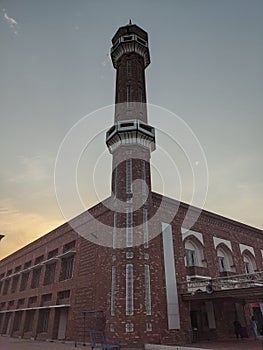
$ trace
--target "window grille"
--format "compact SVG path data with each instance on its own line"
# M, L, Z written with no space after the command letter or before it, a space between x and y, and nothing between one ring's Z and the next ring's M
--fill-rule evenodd
M46 285L50 284L54 282L56 266L56 263L54 263L46 265L46 268L44 280L44 285Z
M113 244L113 249L116 249L116 243L117 227L117 212L114 212L113 221L113 239L112 246Z
M61 267L60 277L60 281L62 280L66 280L72 278L73 271L73 267L74 257L73 255L67 258L63 258L62 260Z
M29 332L33 330L34 318L35 311L33 310L28 310L30 311L26 311L25 326L25 332Z
M19 331L21 323L22 317L22 313L20 310L19 312L15 312L14 322L13 329L14 332Z
M116 266L112 266L112 272L111 295L111 316L114 316L115 314L115 296L116 280Z
M30 272L24 272L26 273L22 273L21 283L20 287L20 291L22 291L26 290L29 277Z
M48 330L49 317L50 311L49 309L43 309L45 310L40 310L39 315L39 320L38 329L39 333L46 333Z
M3 295L6 295L8 291L10 282L10 279L6 280L5 279L3 291Z
M132 159L127 159L126 162L126 192L127 194L131 194L132 192Z
M131 264L127 264L126 267L126 315L133 315L134 310L133 291L133 265Z
M20 276L14 276L12 280L11 291L11 293L15 293L17 288L19 277Z
M146 208L143 208L143 227L144 243L144 248L148 248L149 244L148 246L148 212Z
M146 175L146 163L143 159L142 161L142 165L141 163L142 169L142 194L145 195L147 194L147 190Z
M31 288L35 288L39 287L40 278L41 274L41 268L36 268L38 269L34 269L33 272L32 280L31 284Z
M151 295L150 278L150 269L149 265L145 265L145 301L146 311L146 315L151 315Z
M126 211L126 247L132 247L133 245L133 215L132 208L127 208Z

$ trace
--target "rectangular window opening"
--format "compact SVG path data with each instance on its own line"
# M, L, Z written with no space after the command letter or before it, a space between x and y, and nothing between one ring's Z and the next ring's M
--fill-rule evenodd
M127 66L126 65L127 72L127 77L128 79L131 75L131 60L127 60L127 64L126 62Z
M131 92L130 85L127 86L126 96L127 108L130 108L131 98Z
M132 207L131 209L130 207L126 209L126 247L132 247L133 245L133 216Z
M186 252L186 261L187 267L191 267L196 265L195 251L190 249L186 249L185 254Z
M73 267L74 257L73 255L68 258L63 258L61 264L60 281L64 280L71 279L73 274Z
M126 267L126 315L133 315L134 309L134 302L133 297L134 299L133 290L133 264L127 264Z
M126 193L128 194L132 194L132 159L127 159L126 162Z
M151 295L150 278L150 269L149 265L145 265L145 297L146 315L151 315Z
M114 316L115 314L115 296L116 280L116 266L112 266L112 272L111 295L111 316Z

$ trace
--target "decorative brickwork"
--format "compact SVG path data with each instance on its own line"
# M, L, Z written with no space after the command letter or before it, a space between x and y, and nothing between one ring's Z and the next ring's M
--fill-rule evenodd
M87 211L82 214L0 261L0 333L28 338L47 339L62 339L88 343L88 327L103 330L108 341L120 341L121 345L134 347L146 344L185 344L195 338L206 339L230 337L234 335L232 323L238 317L243 327L247 326L247 318L252 312L250 302L263 302L259 292L254 299L242 292L238 297L234 290L224 294L208 289L185 289L186 282L242 274L251 270L263 271L263 231L203 210L189 233L182 227L189 206L151 191L150 154L155 148L155 137L154 128L148 125L146 105L145 69L150 63L147 33L136 25L130 25L119 28L112 41L111 57L117 72L116 83L116 107L113 126L107 131L106 142L113 159L112 178L112 196ZM108 228L102 233L98 228L98 221ZM192 213L200 209L191 207ZM96 240L106 244L95 244Z

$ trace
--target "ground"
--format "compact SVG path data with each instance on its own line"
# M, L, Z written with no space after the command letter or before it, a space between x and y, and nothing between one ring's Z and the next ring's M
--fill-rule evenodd
M74 343L70 342L62 343L64 342L56 342L36 341L21 339L11 338L4 336L0 336L0 349L3 350L64 350L85 349L89 350L91 348L87 346L85 348L82 344L78 344L76 348ZM263 350L263 339L256 340L250 339L239 340L222 342L207 342L188 345L192 348L195 347L199 349L228 350ZM178 347L173 347L176 350ZM168 347L171 349L172 350L172 347Z

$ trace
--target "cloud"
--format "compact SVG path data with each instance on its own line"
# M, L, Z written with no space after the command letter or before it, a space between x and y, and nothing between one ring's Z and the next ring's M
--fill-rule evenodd
M4 15L3 16L5 20L8 24L14 34L17 35L18 33L18 25L17 21L13 18L9 16L8 15L5 9L2 10Z
M14 201L10 198L6 198L2 200L0 198L0 223L1 221L0 233L4 234L5 238L1 242L0 260L4 257L29 243L34 240L38 238L47 232L63 223L63 218L52 218L48 216L39 213L35 211L31 211L23 212L17 207Z
M40 157L37 156L33 157L29 157L22 155L17 156L17 164L19 168L16 169L20 171L9 174L8 181L15 183L30 183L30 184L43 182L49 179L53 173L49 171L53 168L52 160L48 158Z
M236 220L263 229L263 220L260 211L263 205L263 199L262 195L263 191L263 182L261 178L262 171L258 163L257 157L250 154L248 155L243 154L242 156L238 156L235 158L230 158L223 163L215 164L211 167L210 176L210 181L208 195L206 205L206 209Z

